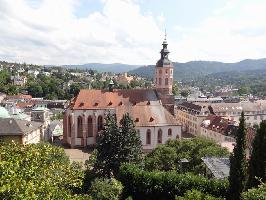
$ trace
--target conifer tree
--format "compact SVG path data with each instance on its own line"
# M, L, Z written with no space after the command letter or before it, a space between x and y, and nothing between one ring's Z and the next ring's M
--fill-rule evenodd
M116 116L111 114L107 114L106 120L103 132L99 133L97 140L96 151L97 149L97 154L96 161L94 166L94 170L100 175L105 177L109 177L116 176L122 163L130 162L133 163L139 162L142 156L141 142L134 125L134 121L130 118L129 114L125 114L122 118L120 122L120 126L118 128Z
M229 187L227 197L227 199L234 200L239 200L240 196L243 191L246 184L247 169L246 152L246 131L244 113L243 111L239 120L240 121L238 131L237 129L236 138L236 144L232 154L231 153L230 160L230 164L229 183Z
M249 175L248 179L247 188L257 187L261 182L266 182L266 121L262 121L260 124L259 128L257 130L252 146L252 152L251 157L249 163L249 170L248 168Z

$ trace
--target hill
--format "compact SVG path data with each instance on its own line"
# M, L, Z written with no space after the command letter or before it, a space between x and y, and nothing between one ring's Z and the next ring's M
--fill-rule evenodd
M174 78L179 81L184 80L194 79L198 77L201 77L206 75L221 72L237 71L236 72L251 70L257 70L266 69L266 58L262 59L259 59L255 60L249 59L243 60L239 62L233 63L214 62L212 61L194 61L183 63L173 62L174 68ZM154 65L148 65L150 66L145 66L129 71L130 74L137 74L148 78L152 78L153 76L154 69Z
M132 65L117 63L110 64L94 63L86 63L88 64L76 65L63 65L64 67L73 69L77 68L78 69L91 69L96 70L100 72L109 72L120 73L125 72L136 69L137 68L141 66L139 65Z

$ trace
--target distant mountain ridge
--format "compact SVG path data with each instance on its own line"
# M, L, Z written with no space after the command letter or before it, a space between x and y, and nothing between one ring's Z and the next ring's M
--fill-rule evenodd
M239 62L233 63L227 63L211 61L192 61L184 63L173 62L174 68L174 78L177 80L185 80L192 79L214 73L225 72L236 71L259 70L266 70L266 58L262 58L264 59L249 59L243 60ZM148 78L152 78L153 77L154 69L154 65L149 65L147 66L143 66L129 71L130 74L137 74L144 77Z
M142 65L133 65L118 63L107 64L97 63L86 63L88 64L74 65L62 65L63 67L75 69L75 68L80 69L91 69L96 70L100 72L109 72L120 73L130 71L135 69L141 66Z

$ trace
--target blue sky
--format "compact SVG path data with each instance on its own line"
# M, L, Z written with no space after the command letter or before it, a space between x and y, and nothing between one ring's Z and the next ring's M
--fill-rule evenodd
M113 63L118 62L130 64L154 64L159 57L159 53L164 35L164 30L166 27L171 60L181 62L196 60L210 60L228 62L234 62L249 58L256 59L266 57L266 0L260 0L0 0L0 60L34 63L39 64L78 64L92 62Z

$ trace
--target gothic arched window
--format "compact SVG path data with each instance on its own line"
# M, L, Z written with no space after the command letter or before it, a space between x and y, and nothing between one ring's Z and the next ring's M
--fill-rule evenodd
M162 143L162 130L160 129L158 130L158 134L157 141L158 139L157 143L160 144Z
M72 120L71 115L69 115L68 120L68 137L71 137L71 133L72 129L71 131L72 124Z
M81 116L78 117L77 130L77 136L78 138L82 138L83 136L83 121Z
M93 137L93 125L92 118L90 115L88 118L88 137Z
M103 117L102 116L98 116L98 121L97 119L98 123L98 131L101 131L103 128Z
M168 137L172 137L172 129L170 127L168 130Z
M165 85L168 85L168 78L165 78Z
M149 128L146 132L146 144L149 145L151 144L151 131Z
M160 77L159 79L159 85L163 84L162 83L162 79Z

